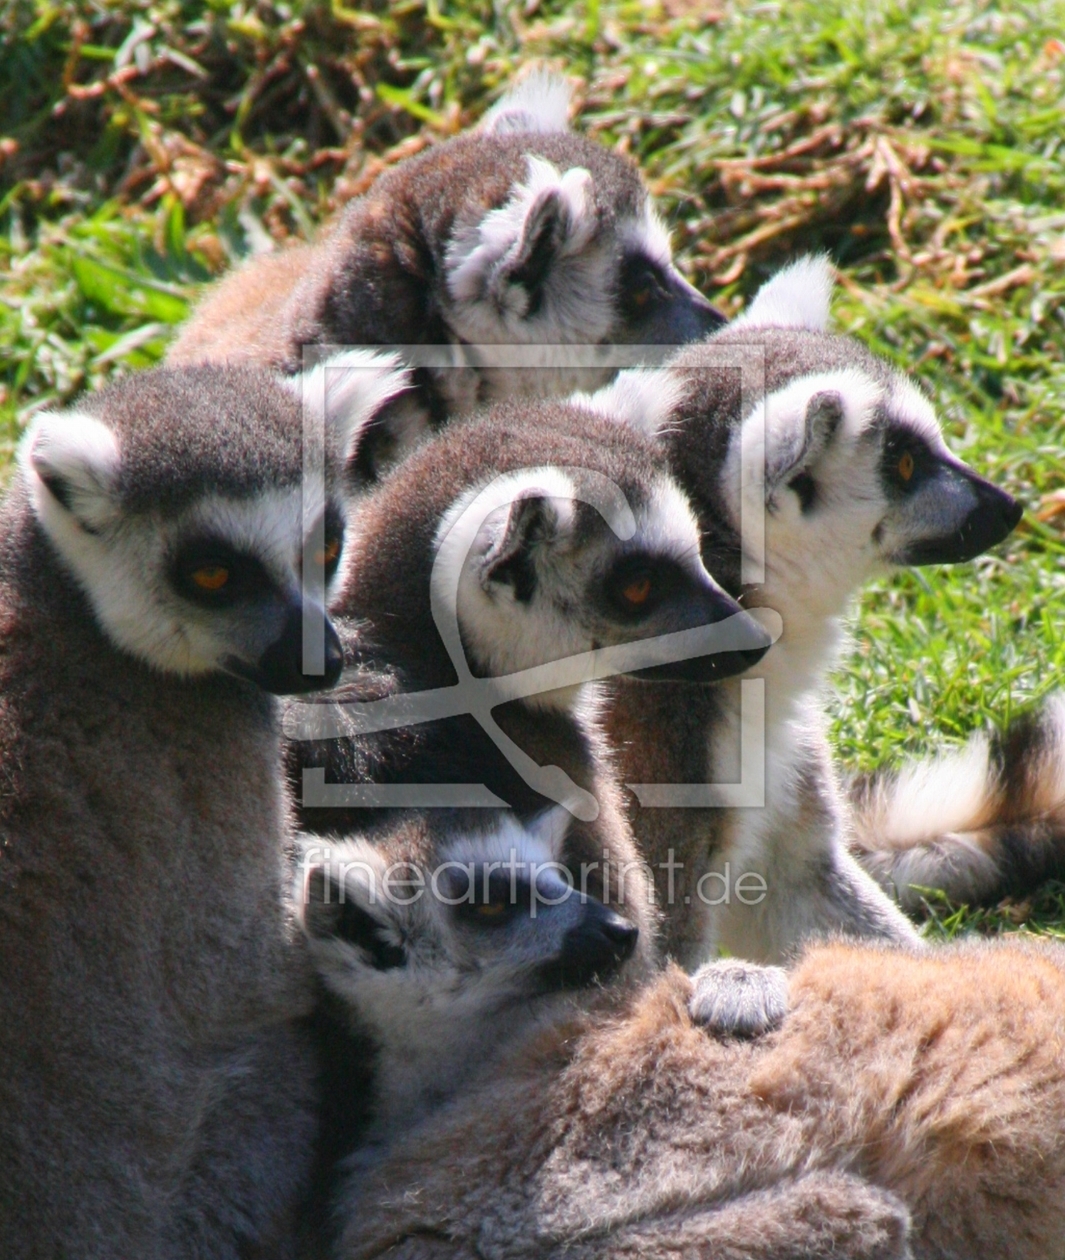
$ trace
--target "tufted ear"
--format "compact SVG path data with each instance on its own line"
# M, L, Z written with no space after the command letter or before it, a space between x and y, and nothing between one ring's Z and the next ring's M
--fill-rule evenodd
M347 463L351 461L367 428L383 407L411 385L410 375L398 355L360 349L342 351L318 364L301 376L282 378L283 383L300 397L306 405L317 410L321 408L324 389L326 427Z
M360 950L366 962L375 970L389 970L407 965L407 956L388 913L387 893L376 861L355 859L344 863L343 876L334 864L315 864L310 867L306 879L302 917L304 929L311 940L320 942L339 941Z
M833 280L831 265L826 255L802 257L778 273L759 290L749 306L733 324L732 328L790 328L822 332L828 327Z
M507 585L512 589L514 598L521 602L528 602L534 594L537 580L534 553L538 546L557 537L563 525L562 515L555 500L533 491L523 495L510 505L505 521L485 554L480 576L482 584L486 590L494 586Z
M570 402L614 422L623 424L651 438L656 438L666 430L683 401L689 384L683 376L672 372L666 367L656 368L634 368L620 372L614 381L591 394L582 393L572 396Z
M448 251L447 266L448 287L455 301L479 302L487 298L502 310L511 310L520 317L532 316L539 307L550 271L564 257L580 253L598 228L590 172L577 166L561 173L551 162L529 155L527 181L516 186L510 199L501 207L488 213L472 231L458 234Z
M806 405L801 441L799 446L786 450L770 451L767 472L768 481L773 486L782 479L814 468L831 444L844 417L844 402L841 394L833 390L820 390L811 395Z
M518 132L530 132L542 134L562 133L568 131L568 116L572 92L569 85L564 78L545 69L539 69L526 75L507 92L487 114L480 124L480 130L489 134L502 134Z
M18 460L30 488L38 518L48 527L66 522L65 528L78 527L90 534L98 533L118 516L118 483L120 456L117 438L111 429L96 418L76 411L43 413L36 418L20 444Z

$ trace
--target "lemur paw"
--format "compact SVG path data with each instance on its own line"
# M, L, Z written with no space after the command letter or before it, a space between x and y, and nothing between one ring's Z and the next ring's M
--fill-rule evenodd
M714 1034L749 1038L763 1035L779 1026L788 1011L788 984L785 969L775 966L764 966L738 959L723 959L705 965L692 975L693 990L688 1009L692 1020Z

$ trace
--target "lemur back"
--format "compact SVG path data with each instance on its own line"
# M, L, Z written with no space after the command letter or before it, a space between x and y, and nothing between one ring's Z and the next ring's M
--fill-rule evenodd
M786 1254L820 1258L944 1260L980 1256L1060 1260L1065 1226L1065 1068L1060 1051L1065 1024L1065 967L1060 946L999 940L920 954L853 944L809 950L790 979L790 1014L778 1032L752 1042L709 1038L688 1019L689 983L676 969L647 988L626 1013L548 1032L495 1076L441 1111L348 1185L349 1218L337 1256L365 1260L385 1254L437 1260L475 1254L489 1242L496 1257L671 1257L679 1252L762 1260Z

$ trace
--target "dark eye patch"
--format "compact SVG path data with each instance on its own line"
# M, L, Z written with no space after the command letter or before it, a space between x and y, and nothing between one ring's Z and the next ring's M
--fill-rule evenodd
M173 587L183 598L207 608L227 607L240 602L259 599L273 591L274 584L267 571L256 557L238 550L222 539L203 537L183 543L170 563L170 577Z
M449 899L458 902L451 907L457 919L465 925L488 929L505 926L521 915L529 913L532 902L530 882L508 867L485 872L483 867L475 867L473 873L473 886L471 890L468 872L457 870L451 873Z
M889 429L884 441L881 458L881 475L885 484L896 494L904 495L913 492L933 471L938 461L921 435L899 424Z
M682 589L686 582L685 575L676 563L662 557L645 554L625 556L611 569L604 582L603 589L606 602L611 611L625 620L638 621L650 615L665 601Z
M635 321L647 316L658 303L668 300L670 296L667 280L661 268L644 254L629 254L623 259L619 275L619 304L623 315L627 320Z
M324 522L324 541L322 547L318 549L314 559L323 566L326 585L330 582L337 571L341 560L344 540L344 519L339 510L331 504L326 510Z

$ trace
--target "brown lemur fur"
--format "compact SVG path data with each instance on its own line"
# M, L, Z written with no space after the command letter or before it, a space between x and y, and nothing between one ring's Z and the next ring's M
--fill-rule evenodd
M780 1029L754 1040L710 1038L688 1016L692 982L675 966L634 994L617 987L612 1012L596 997L583 1014L556 1009L556 1021L503 1052L400 1137L351 1161L337 1210L344 1227L333 1255L341 1260L440 1260L639 1257L646 1260L705 1254L720 1260L961 1260L1002 1255L1014 1260L1060 1260L1065 1254L1065 953L1060 945L1013 938L920 951L850 942L810 947L789 976L789 1012ZM364 953L314 914L307 919L318 966L335 970L337 989L370 1023L383 1007L401 1025L407 993L379 982ZM479 982L486 990L507 949L483 947ZM485 1019L483 1041L506 1038L507 1018ZM446 968L447 947L420 972L421 987L433 988L430 970ZM379 929L401 911L378 906ZM456 1004L455 1019L474 1035Z

